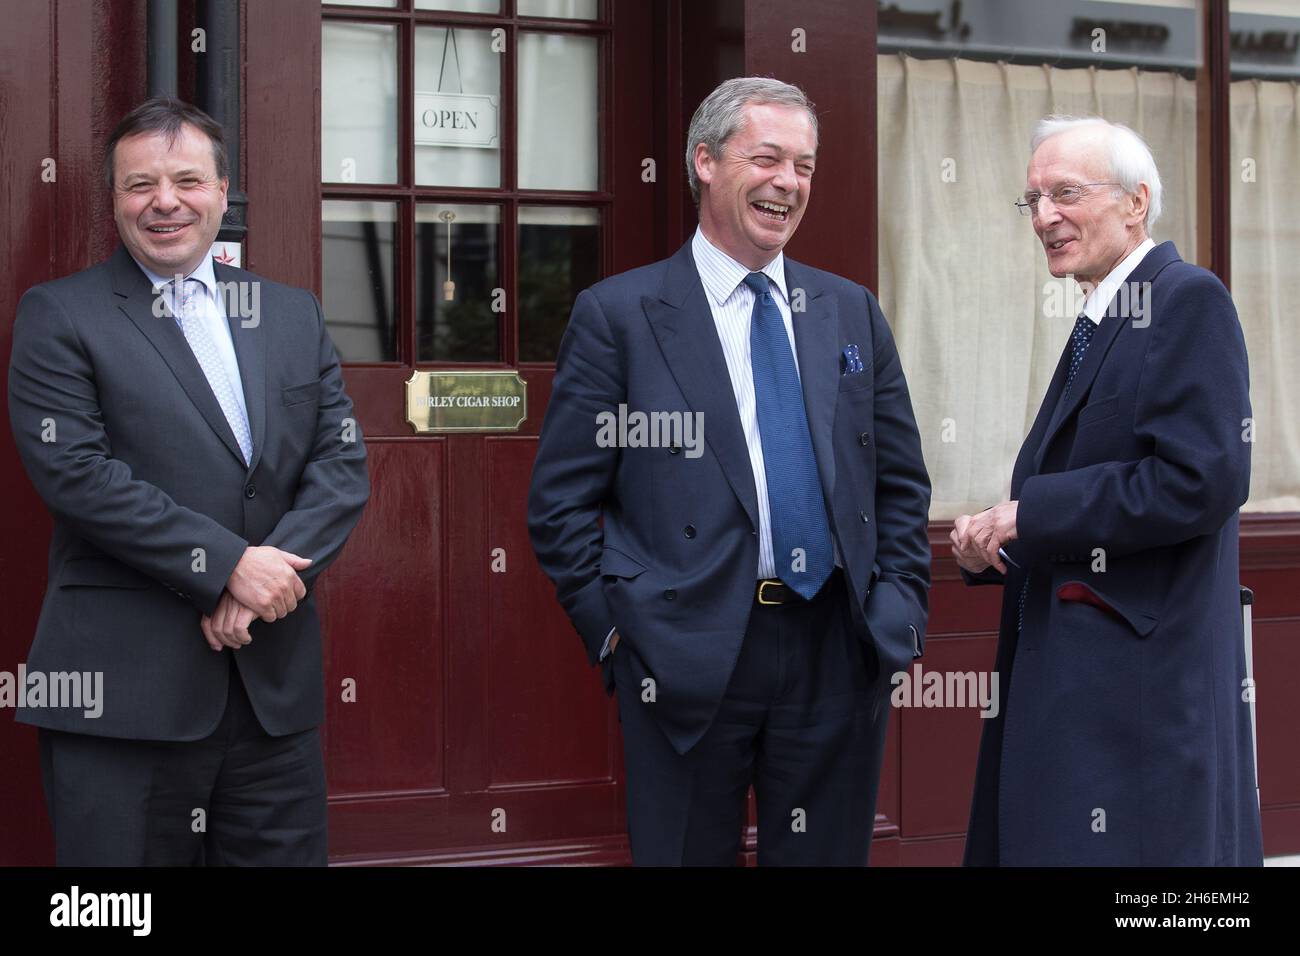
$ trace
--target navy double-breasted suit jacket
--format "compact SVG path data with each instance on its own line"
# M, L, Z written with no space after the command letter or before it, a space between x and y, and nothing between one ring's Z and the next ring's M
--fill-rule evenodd
M686 753L711 725L738 657L754 599L759 553L757 496L736 400L706 295L687 242L672 258L609 278L579 294L560 348L553 390L540 438L529 499L529 529L536 553L594 664L611 626L636 653L627 659L638 681L653 676L657 690L655 718L678 752ZM797 356L813 448L831 525L850 590L853 625L874 650L884 676L903 668L923 649L930 556L927 533L930 487L904 376L889 328L873 296L859 284L786 258L785 275L792 297L801 290L805 310L793 310ZM603 447L596 440L599 414L620 406L647 413L703 413L703 450L697 457L670 447ZM862 367L840 361L848 345L857 345Z

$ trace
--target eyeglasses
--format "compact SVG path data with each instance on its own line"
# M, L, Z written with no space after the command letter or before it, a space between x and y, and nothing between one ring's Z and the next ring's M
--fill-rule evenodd
M1115 182L1097 182L1095 183L1067 183L1056 186L1046 194L1055 206L1070 206L1076 204L1087 196L1087 188L1097 186L1118 186L1123 184ZM1030 216L1036 214L1038 205L1044 194L1038 193L1026 193L1022 200L1015 201L1015 205L1022 216Z

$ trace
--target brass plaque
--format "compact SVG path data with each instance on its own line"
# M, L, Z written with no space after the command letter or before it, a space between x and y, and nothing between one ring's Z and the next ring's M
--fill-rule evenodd
M416 370L406 384L406 417L416 433L499 432L517 431L527 417L526 384L516 371L480 371L476 370L430 371Z

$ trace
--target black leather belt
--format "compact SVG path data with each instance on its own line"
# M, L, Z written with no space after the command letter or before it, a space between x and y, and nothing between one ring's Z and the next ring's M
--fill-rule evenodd
M755 602L760 605L770 606L808 602L792 588L779 579L762 579L757 582L755 596ZM835 567L822 588L814 598L819 597L829 588L841 572L840 567Z
M799 594L779 579L762 579L757 582L755 598L756 602L761 605L779 605L804 601Z

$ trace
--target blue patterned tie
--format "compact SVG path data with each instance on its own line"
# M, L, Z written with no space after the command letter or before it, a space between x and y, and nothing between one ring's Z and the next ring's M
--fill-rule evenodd
M771 294L767 275L750 272L743 281L756 295L751 317L750 341L757 416L764 459L776 570L779 578L807 600L820 590L833 568L833 546L798 374L784 320ZM796 548L803 551L802 570L796 570Z
M1070 363L1061 399L1064 402L1083 360L1097 326L1084 312L1077 316L1070 342ZM1024 614L1029 579L1028 572L1020 592L1018 616L1018 631L1023 630Z

